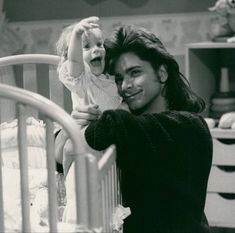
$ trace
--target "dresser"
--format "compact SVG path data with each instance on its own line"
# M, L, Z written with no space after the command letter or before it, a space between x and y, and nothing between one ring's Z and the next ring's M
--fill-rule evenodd
M208 183L207 196L206 201L205 212L207 216L209 222L211 226L231 227L235 227L235 130L230 130L212 129L211 132L213 139L213 161Z
M213 138L213 159L211 171L209 178L205 210L210 226L227 227L231 227L235 228L235 130L229 129L224 130L215 128L210 130ZM221 71L221 67L227 67L229 72L229 80L230 90L235 92L235 43L225 43L204 42L198 43L188 44L186 48L186 55L185 59L186 65L186 75L193 90L202 97L203 97L206 103L206 110L203 114L204 117L208 117L211 97L213 94L219 90L219 86Z

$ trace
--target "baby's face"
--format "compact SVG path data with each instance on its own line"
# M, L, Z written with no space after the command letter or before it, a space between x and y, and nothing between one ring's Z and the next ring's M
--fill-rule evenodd
M104 42L101 31L99 28L95 28L88 31L83 35L83 57L84 61L88 64L90 68L92 73L97 76L103 73L105 64L105 50L103 44Z

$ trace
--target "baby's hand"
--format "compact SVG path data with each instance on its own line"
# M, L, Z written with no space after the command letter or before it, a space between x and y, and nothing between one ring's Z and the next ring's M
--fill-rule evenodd
M75 120L77 124L81 126L85 126L89 124L91 122L97 119L98 119L101 114L101 112L98 107L98 105L88 105L86 106L80 106L73 110L71 115L74 120Z
M78 23L75 26L73 30L76 34L81 35L82 35L83 32L90 29L94 28L98 28L99 26L98 21L99 23L99 18L94 16L90 17L89 17L82 20Z

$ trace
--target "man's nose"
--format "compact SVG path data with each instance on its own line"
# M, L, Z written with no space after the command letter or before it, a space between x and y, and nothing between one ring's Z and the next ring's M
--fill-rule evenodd
M123 80L122 85L122 90L124 91L130 89L132 86L132 80L130 79L125 79L127 80Z

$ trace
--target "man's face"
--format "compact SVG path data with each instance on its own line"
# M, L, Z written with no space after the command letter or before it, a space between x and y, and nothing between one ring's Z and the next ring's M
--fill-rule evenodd
M105 64L104 58L105 60L105 50L103 44L104 40L103 42L102 34L100 30L101 29L95 28L97 29L92 29L87 32L85 36L83 36L83 55L84 61L88 64L90 68L92 73L97 76L103 73Z
M114 67L115 80L118 88L119 93L124 99L132 111L136 111L144 109L144 112L158 112L158 108L160 100L162 97L161 95L162 85L159 80L155 71L151 65L148 61L141 60L136 54L131 52L127 52L122 54L117 60Z

